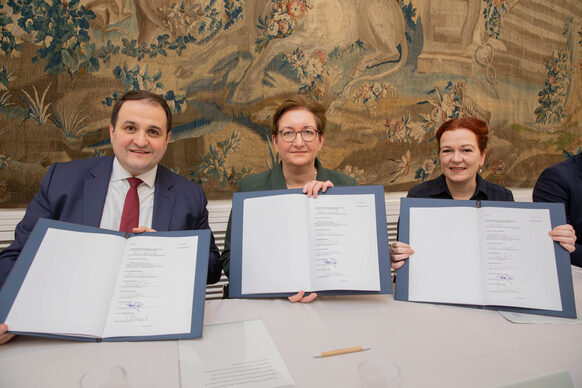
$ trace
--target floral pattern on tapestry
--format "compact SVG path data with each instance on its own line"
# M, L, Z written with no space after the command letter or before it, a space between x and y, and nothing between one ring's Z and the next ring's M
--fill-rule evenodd
M573 1L495 0L369 0L365 2L310 0L75 0L71 1L9 0L0 3L0 207L22 207L30 201L50 163L112 154L108 133L110 109L122 93L134 89L150 90L164 96L175 115L171 143L162 162L174 171L202 185L210 199L229 198L243 176L265 170L280 162L271 141L270 122L274 108L285 98L298 93L329 106L325 145L319 157L325 166L351 175L361 184L383 184L387 191L402 191L441 174L434 133L446 119L471 115L487 121L491 132L483 178L508 186L532 187L542 169L582 150L582 6Z

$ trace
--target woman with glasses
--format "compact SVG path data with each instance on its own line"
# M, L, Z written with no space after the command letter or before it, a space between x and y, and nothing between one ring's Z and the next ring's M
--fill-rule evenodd
M472 117L465 117L450 120L442 124L435 134L438 146L440 165L443 173L435 179L424 182L412 188L406 197L477 200L514 201L513 195L511 191L499 185L484 180L478 173L485 162L487 141L488 141L488 128L485 122ZM576 249L574 245L576 238L573 227L567 224L556 227L548 234L570 253ZM398 241L390 244L391 265L393 269L398 269L404 264L404 260L409 258L414 252L410 245Z
M280 163L267 171L241 178L239 191L256 191L301 188L306 195L316 197L319 191L325 192L329 187L338 186L351 186L356 185L356 181L349 176L324 168L316 156L324 144L326 122L325 107L318 103L309 101L302 96L297 96L283 102L276 110L273 116L272 137L273 144L279 155ZM229 221L225 237L225 246L220 258L225 274L229 277L231 221ZM301 291L288 299L292 302L309 302L316 298L317 294L313 293L306 295Z

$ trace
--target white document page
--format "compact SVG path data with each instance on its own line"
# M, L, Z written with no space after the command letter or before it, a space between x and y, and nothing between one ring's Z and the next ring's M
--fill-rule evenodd
M513 306L553 310L562 310L554 248L554 244L548 232L552 230L549 209L531 209L485 207L480 209L483 241L483 282L486 288L488 297L484 303L488 305Z
M262 320L254 320L216 325L204 326L204 338L192 340L178 340L179 349L181 388L216 388L220 387L259 388L284 387L296 386L280 354L272 340Z
M378 248L376 226L375 203L374 195L365 195L338 195L320 196L316 199L308 198L310 208L312 227L311 234L312 238L311 267L312 284L315 290L357 290L380 291Z
M281 195L244 199L244 205L242 255L242 269L241 292L245 294L307 291L311 290L309 271L309 245L308 214L306 198L305 194L287 194Z
M48 228L6 321L12 331L40 332L45 333L85 335L99 337L101 336L124 244L125 238L113 235L88 233Z
M479 228L476 208L462 207L436 207L432 208L410 208L410 245L415 252L409 259L409 300L416 301L469 304L483 304L483 299L481 281L481 270L479 246Z
M139 336L190 333L191 323L198 236L175 237L147 236L135 236L127 241L125 254L119 270L114 294L112 298L107 322L104 332L104 337Z

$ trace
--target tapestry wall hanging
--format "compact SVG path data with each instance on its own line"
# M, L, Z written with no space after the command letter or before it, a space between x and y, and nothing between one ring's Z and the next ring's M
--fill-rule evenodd
M175 113L171 142L162 163L187 178L201 183L209 199L229 199L242 176L266 170L279 160L271 143L270 120L275 107L287 97L301 93L328 106L328 127L320 160L327 167L352 175L361 184L383 184L387 192L404 190L440 174L434 133L442 122L454 117L475 116L488 122L491 132L483 178L510 187L532 187L542 169L582 149L581 103L582 2L567 0L245 0L99 0L65 1L9 0L0 2L0 207L24 207L29 203L50 163L112 154L108 127L111 108L118 96L131 89L146 89L162 95Z

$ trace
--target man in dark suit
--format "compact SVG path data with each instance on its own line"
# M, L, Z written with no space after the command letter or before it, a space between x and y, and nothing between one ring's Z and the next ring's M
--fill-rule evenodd
M565 204L567 221L568 224L572 225L576 233L577 241L575 245L575 251L571 253L571 263L582 268L582 153L579 154L548 168L543 171L534 187L533 194L533 202L561 202Z
M122 214L130 184L128 178L138 177L137 195L139 218L129 230L134 232L209 229L206 197L201 187L158 164L164 155L170 138L172 119L170 108L161 96L145 91L132 91L127 93L116 102L111 116L110 135L114 156L81 160L64 163L53 164L41 182L39 191L28 206L24 218L16 227L14 242L0 253L0 288L5 281L39 217L116 230L125 229ZM207 283L214 283L219 280L221 273L218 250L212 236L209 258ZM6 330L5 325L0 325L0 343L7 341L11 336L3 334Z

